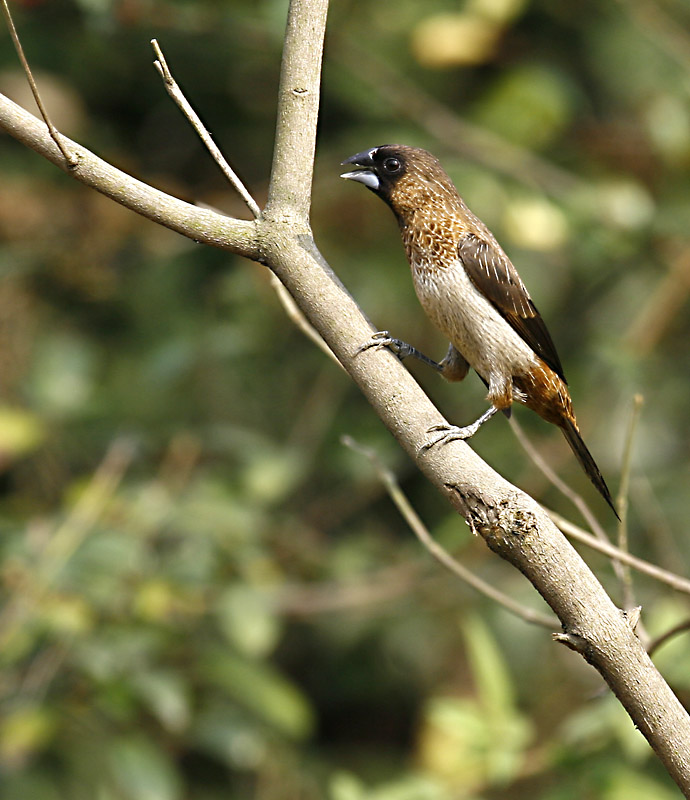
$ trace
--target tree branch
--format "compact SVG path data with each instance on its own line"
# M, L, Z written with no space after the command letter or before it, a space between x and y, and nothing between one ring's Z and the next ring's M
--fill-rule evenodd
M513 414L508 422L516 438L532 462L544 475L550 483L572 502L575 507L580 512L595 536L605 543L610 544L610 539L583 497L568 485L545 460L541 454L532 443L519 422ZM613 565L619 575L617 564L614 560Z
M178 84L173 77L158 41L154 38L151 43L157 58L154 64L162 79L167 92L188 120L229 182L242 198L255 218L259 218L261 214L260 208L239 178L229 165L196 112L187 100Z
M21 63L37 106L53 140L65 159L66 164L70 167L75 166L77 162L75 156L67 150L61 135L52 122L42 100L31 69L25 54L6 0L1 0L0 4L16 51Z
M316 129L321 58L327 6L326 0L291 0L283 61L275 147L268 206L257 222L240 222L177 200L118 171L74 143L68 143L80 162L69 174L144 216L194 239L258 260L271 268L367 398L378 415L422 471L492 549L524 573L560 618L565 638L600 672L682 790L690 797L690 718L652 663L624 615L616 608L590 570L537 503L496 474L462 441L422 451L429 427L445 422L405 368L391 352L369 350L357 356L358 347L369 338L372 327L316 249L308 219ZM6 99L0 99L0 126L65 170L63 158L42 123Z
M662 568L618 548L608 542L596 538L555 512L549 511L549 515L561 531L568 536L609 557L612 563L620 562L667 585L677 591L690 595L690 580Z
M319 103L322 55L329 0L292 0L289 7L280 80L274 154L265 215L269 219L295 220L308 225Z
M635 433L641 412L643 401L642 394L636 394L633 399L633 407L626 438L622 463L621 476L616 505L620 513L620 519L618 527L618 550L628 553L628 515L630 476L632 467L632 456ZM622 574L623 603L626 609L635 606L632 577L629 567L623 565Z
M676 636L689 630L690 630L690 620L684 620L684 621L676 625L666 632L650 642L649 649L650 656L651 655L664 644Z
M226 249L255 260L259 258L256 223L232 218L185 202L145 184L99 158L88 150L61 134L62 141L76 160L75 166L67 166L61 151L57 147L44 123L0 93L0 128L53 163L72 177L141 215L198 242Z
M344 445L361 454L370 461L389 496L407 524L423 546L441 563L468 585L528 623L539 625L552 630L555 623L554 618L540 613L520 603L488 583L465 567L446 551L433 537L403 492L394 474L386 468L372 449L363 446L349 436L344 436L340 439Z

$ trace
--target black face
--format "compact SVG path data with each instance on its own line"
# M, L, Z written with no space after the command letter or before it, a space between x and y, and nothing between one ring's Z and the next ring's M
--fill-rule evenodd
M406 170L406 159L402 148L397 145L383 145L357 154L343 161L343 165L350 164L359 168L351 172L343 173L341 177L361 182L371 190L385 198L389 196L393 187Z

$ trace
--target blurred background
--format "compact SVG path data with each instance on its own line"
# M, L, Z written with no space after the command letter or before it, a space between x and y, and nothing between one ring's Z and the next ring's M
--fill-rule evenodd
M438 541L478 574L530 608L548 611L524 578L489 552L415 470L347 378L287 318L262 267L165 231L82 186L3 134L0 150L0 794L6 800L445 800L674 798L679 793L593 669L548 636L478 595L430 558L395 510L369 461L339 443L344 433L377 451ZM363 148L394 141L425 147L439 156L472 209L488 224L516 263L552 333L563 361L583 434L615 494L636 393L645 399L632 447L630 546L635 553L676 572L688 573L690 196L690 8L683 0L559 3L542 0L340 0L330 11L312 222L320 249L373 322L439 358L446 347L417 304L393 216L372 194L338 179L340 161ZM261 205L269 174L286 0L25 0L11 3L25 48L54 121L67 134L126 171L174 195L249 218L160 83L148 40L157 36L179 83ZM571 504L545 481L501 417L483 428L471 445L498 471L548 505L582 524ZM615 523L555 429L520 409L517 416L545 460L588 501L612 535ZM452 386L414 363L411 369L449 420L466 424L484 410L484 386L474 377ZM650 636L661 634L688 616L687 598L635 573L634 594ZM682 698L690 698L690 639L681 635L659 649L654 659ZM0 36L0 91L34 110L6 30ZM618 604L624 596L607 559L587 551L586 556Z

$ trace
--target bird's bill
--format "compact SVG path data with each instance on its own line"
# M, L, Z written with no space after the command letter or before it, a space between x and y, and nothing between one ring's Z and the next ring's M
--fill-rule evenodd
M372 151L368 150L354 155L342 162L342 166L350 164L359 168L352 171L341 174L340 177L346 179L354 180L362 183L369 188L375 191L379 189L380 183L379 179L373 169L374 163L372 156Z
M345 179L349 179L360 182L369 188L375 191L379 189L380 182L375 173L370 170L362 169L341 174L340 177Z

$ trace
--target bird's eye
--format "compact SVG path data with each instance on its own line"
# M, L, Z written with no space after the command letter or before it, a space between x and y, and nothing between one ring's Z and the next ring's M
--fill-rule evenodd
M390 174L394 174L400 171L402 166L401 162L398 158L390 157L383 162L383 166L386 172Z

